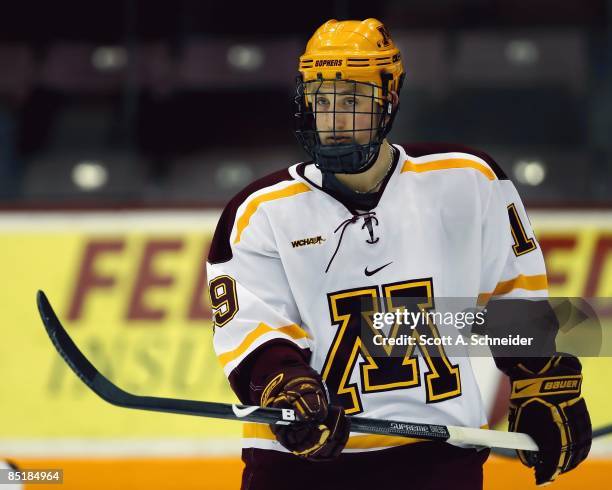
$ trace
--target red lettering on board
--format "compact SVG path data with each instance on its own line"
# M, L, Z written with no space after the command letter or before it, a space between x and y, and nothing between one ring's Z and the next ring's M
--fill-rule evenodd
M118 253L122 251L124 247L124 240L96 241L94 240L87 243L82 259L73 295L72 296L68 313L68 320L73 321L77 320L81 317L84 303L86 297L92 290L100 288L109 289L115 285L115 278L110 276L104 276L95 272L95 264L97 260L101 255L111 253Z
M588 298L597 296L602 274L604 270L608 256L612 253L612 236L600 236L597 241L594 251L590 269L585 288L584 296Z
M136 280L134 285L128 307L127 320L162 320L166 314L166 310L159 308L153 308L147 305L145 301L145 295L147 291L153 288L170 288L174 283L174 277L167 275L159 275L154 271L154 267L155 258L160 254L172 252L175 253L183 249L183 240L152 240L146 244L144 250L137 274Z
M201 259L198 263L198 271L195 284L192 295L188 312L188 319L196 321L199 320L208 320L212 318L211 312L211 308L208 297L208 285L206 269L206 262L210 245L210 242L206 242L203 251Z
M575 249L577 241L575 235L566 235L566 236L551 238L544 237L539 239L538 241L540 245L546 262L546 266L549 286L558 285L563 285L567 280L567 273L558 271L551 266L548 256L550 254L555 250L566 250L566 251Z

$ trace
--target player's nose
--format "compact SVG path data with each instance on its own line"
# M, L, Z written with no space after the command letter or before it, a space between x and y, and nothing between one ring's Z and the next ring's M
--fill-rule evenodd
M331 119L330 123L330 127L337 131L341 131L343 130L350 129L350 121L346 114L339 112L334 112Z
M341 131L347 129L347 121L343 114L340 114L332 112L327 112L318 114L318 121L317 125L319 130L334 131Z

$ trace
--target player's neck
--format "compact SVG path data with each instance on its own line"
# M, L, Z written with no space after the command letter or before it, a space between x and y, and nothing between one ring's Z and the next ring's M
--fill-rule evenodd
M375 192L379 189L392 164L393 156L393 151L391 146L386 139L382 142L377 159L373 166L365 172L357 174L334 174L340 182L354 191L363 193L366 192Z

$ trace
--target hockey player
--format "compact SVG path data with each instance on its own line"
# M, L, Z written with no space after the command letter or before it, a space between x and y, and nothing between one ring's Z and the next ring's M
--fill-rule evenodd
M254 182L232 199L223 212L214 235L207 266L215 327L214 346L232 388L243 403L295 409L307 422L287 427L245 424L243 489L382 488L481 489L483 465L489 450L394 437L350 434L349 415L482 428L487 423L469 358L425 343L441 336L441 325L423 324L412 330L398 323L383 332L387 339L407 333L422 339L417 346L376 347L367 314L413 308L409 298L425 298L416 308L433 310L436 298L473 298L473 307L496 298L543 298L528 302L546 310L547 284L543 256L517 192L498 165L487 154L463 146L446 144L391 145L386 138L398 109L404 71L401 56L385 26L375 18L362 21L328 21L315 32L300 60L296 99L298 107L296 135L313 161L297 164ZM581 365L575 357L557 354L548 339L544 341L546 356L520 358L501 354L495 360L512 382L510 430L530 433L539 445L539 453L520 452L521 461L535 468L537 484L545 483L576 466L588 455L592 431L585 403L580 395ZM544 313L538 330L555 329L554 321Z

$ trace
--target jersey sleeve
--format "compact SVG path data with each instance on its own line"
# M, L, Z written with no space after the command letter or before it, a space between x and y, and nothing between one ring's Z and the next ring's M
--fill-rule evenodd
M490 191L487 197L488 201L484 207L482 238L483 262L481 272L479 304L487 304L491 298L546 298L548 294L547 278L543 255L520 197L513 183L506 179L499 179L492 182Z
M310 350L310 336L302 326L298 309L296 305L276 247L274 231L262 206L257 204L257 199L251 196L239 205L230 203L223 213L214 235L207 263L207 272L214 325L213 343L216 354L233 388L241 400L248 400L244 384L253 383L249 374L253 369L253 358L266 349L282 347L285 352L299 352L303 359L308 359Z
M530 342L526 347L516 346L490 348L497 364L503 370L527 358L543 358L555 352L555 339L558 329L558 321L549 303L547 277L543 255L522 202L516 189L510 180L505 178L492 181L484 210L482 236L483 259L478 303L487 309L487 319L486 334L496 337L519 336Z

